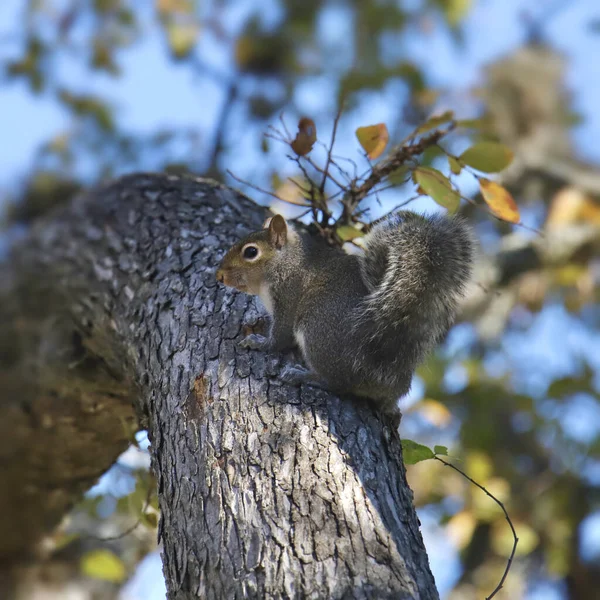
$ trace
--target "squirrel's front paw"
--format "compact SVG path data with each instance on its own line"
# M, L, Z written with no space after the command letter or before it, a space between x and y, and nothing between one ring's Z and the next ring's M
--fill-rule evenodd
M240 347L249 349L254 350L269 350L269 340L267 337L257 334L250 334L243 339L239 344Z
M298 386L302 384L312 385L318 387L323 387L322 383L316 379L315 375L311 371L296 365L287 364L282 370L280 374L279 379L286 384Z

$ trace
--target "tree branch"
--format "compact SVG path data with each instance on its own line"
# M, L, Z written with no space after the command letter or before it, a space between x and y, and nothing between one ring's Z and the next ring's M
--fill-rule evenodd
M217 286L213 271L224 249L247 228L260 228L263 212L245 198L217 184L192 178L141 174L127 177L78 198L74 204L36 226L14 252L0 275L0 371L1 475L4 485L0 493L0 551L5 569L21 555L32 555L37 541L55 527L64 513L112 462L125 446L135 424L133 407L148 429L161 513L159 528L169 598L295 597L330 598L437 598L405 476L398 434L369 408L310 387L289 388L278 381L282 359L238 347L246 326L258 319L255 303L246 296Z

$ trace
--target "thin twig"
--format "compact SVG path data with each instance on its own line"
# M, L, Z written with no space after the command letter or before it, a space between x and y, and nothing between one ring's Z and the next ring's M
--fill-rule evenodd
M287 177L288 182L289 181L297 187L299 188L303 195L310 194L311 192L311 188L307 189L306 189L297 181L293 178L291 177Z
M273 126L269 124L268 129L272 131L264 133L265 137L273 139L280 142L288 144L291 143L291 140L285 138L281 132Z
M339 182L329 173L325 170L324 170L319 166L308 156L303 157L317 172L322 173L325 178L328 178L334 183L342 190L344 190L348 187L346 185Z
M490 600L501 590L509 572L515 555L518 542L516 531L503 503L493 495L483 486L474 480L456 466L442 459L436 454L433 458L438 461L456 471L481 490L495 502L503 511L505 518L509 525L513 536L513 545L511 553L508 559L506 567L502 576L498 584L489 596L486 597L486 600Z
M329 166L331 162L332 153L335 142L337 131L338 124L343 111L343 106L344 102L343 98L335 117L333 126L331 142L327 154L327 158L325 166L322 180L319 189L322 198L324 194L325 185L328 177Z
M358 179L358 167L357 163L353 159L339 155L332 155L332 159L336 161L341 161L343 160L350 163L353 167L353 171L354 171L353 175L354 179ZM341 171L339 172L345 175L345 176L349 177L348 174L335 163L332 163Z
M208 167L207 172L211 172L217 165L217 161L223 149L224 143L224 138L226 134L227 124L231 116L231 113L238 95L238 87L236 83L230 83L227 92L227 96L223 105L216 128L214 145L211 159Z
M283 112L279 114L279 119L285 132L287 136L287 139L291 141L292 139L292 137L285 123L283 116Z
M342 169L333 156L332 155L331 161L331 165L335 167L338 171L340 175L345 178L349 184L352 180L352 178L349 173ZM356 169L356 165L354 164L354 165Z
M234 179L240 183L244 184L257 191L263 193L272 197L279 201L297 206L301 206L305 207L309 205L303 204L299 204L292 202L280 197L274 193L269 191L249 182L238 177L229 170L225 171Z

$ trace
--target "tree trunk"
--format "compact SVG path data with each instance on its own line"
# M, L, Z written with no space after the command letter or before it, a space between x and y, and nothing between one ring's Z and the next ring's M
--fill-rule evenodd
M129 176L78 198L72 205L35 226L0 271L0 473L0 554L5 572L37 553L40 541L123 450L138 425L148 427L162 515L159 530L169 598L438 598L405 477L399 438L393 427L368 408L311 387L294 388L283 385L276 378L284 359L239 348L237 343L260 314L253 299L216 285L213 271L223 250L245 230L260 226L264 212L244 197L211 181L144 174Z

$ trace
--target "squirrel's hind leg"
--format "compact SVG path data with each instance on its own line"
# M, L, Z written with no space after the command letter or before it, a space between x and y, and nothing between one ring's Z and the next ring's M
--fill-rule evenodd
M241 348L245 348L253 350L261 350L265 351L270 349L270 341L268 337L258 334L253 333L248 335L238 343Z
M282 370L280 374L280 380L287 384L292 385L299 386L303 384L324 389L328 389L326 383L320 379L311 371L297 365L291 365L287 364Z

